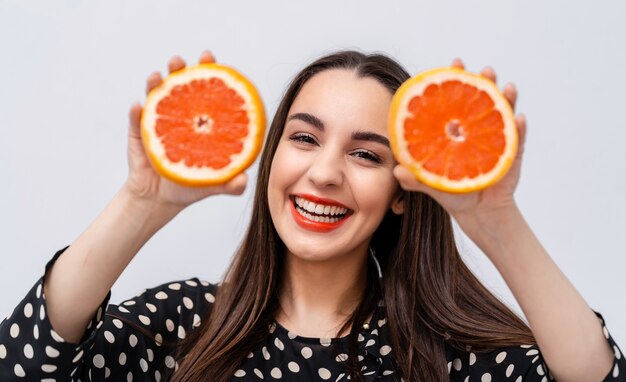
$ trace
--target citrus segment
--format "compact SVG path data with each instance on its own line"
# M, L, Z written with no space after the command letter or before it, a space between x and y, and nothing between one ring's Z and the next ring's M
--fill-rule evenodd
M499 180L510 167L516 154L518 139L513 111L508 101L493 82L481 76L456 68L438 68L420 74L406 81L394 95L389 118L390 140L396 159L411 170L421 182L438 189L450 192L470 192L485 188Z
M266 123L264 110L259 94L250 81L233 69L219 64L199 64L173 73L149 93L142 115L141 128L143 142L149 157L159 173L169 179L188 186L204 186L225 183L244 170L256 159L261 147Z

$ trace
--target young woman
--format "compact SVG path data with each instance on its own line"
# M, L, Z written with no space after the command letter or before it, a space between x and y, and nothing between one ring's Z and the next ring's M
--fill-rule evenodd
M134 105L130 111L129 179L100 216L70 247L58 252L39 281L0 328L0 380L113 380L236 381L240 380L341 381L403 380L408 381L543 381L625 381L626 362L600 320L555 265L523 219L513 196L520 174L526 124L522 116L515 117L521 137L518 158L504 179L482 192L463 195L446 194L426 187L395 162L388 144L387 113L393 93L409 75L390 57L341 51L315 61L294 78L275 114L261 158L250 227L222 283L215 285L193 279L161 285L119 305L107 305L110 287L146 241L185 207L212 194L241 194L247 182L243 174L222 186L191 190L168 182L153 171L145 155L139 133L140 105ZM525 312L528 326L480 284L462 261L454 243L451 216L497 267ZM186 64L176 56L169 63L170 72L182 69ZM514 106L516 91L510 84L503 92ZM148 90L157 85L162 78L156 73L148 78ZM486 68L481 74L495 81L494 71ZM214 61L210 53L204 52L201 62ZM328 216L328 222L321 225L319 215Z

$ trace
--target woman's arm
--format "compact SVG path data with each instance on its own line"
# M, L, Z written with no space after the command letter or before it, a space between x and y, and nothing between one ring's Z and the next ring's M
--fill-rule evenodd
M160 208L153 202L137 198L124 186L100 215L59 258L46 275L44 286L49 319L56 332L67 341L77 343L81 338L89 322L114 283L133 258L150 237L176 215L177 211L173 209Z
M140 132L141 105L136 104L131 107L128 142L129 177L125 184L112 201L101 214L60 257L46 276L44 286L49 319L57 333L67 341L78 342L85 331L86 327L111 287L132 259L149 238L187 206L210 195L221 194L242 194L247 181L245 173L239 175L224 185L199 188L189 188L178 185L160 176L154 171L144 150ZM185 63L180 57L173 57L169 63L170 73L185 68ZM161 83L160 73L153 73L147 80L147 92ZM214 62L214 57L206 51L200 56L200 62Z
M466 233L492 261L503 277L522 309L541 350L543 357L557 381L601 381L610 371L614 358L612 350L603 334L600 321L578 292L552 260L530 228L515 205L491 213L487 216L478 215L462 217L458 222Z
M525 314L545 360L556 381L600 381L609 373L614 356L602 332L602 326L594 313L552 260L531 230L517 207L513 195L519 180L526 133L526 119L519 115L515 118L520 139L517 155L509 171L498 183L482 191L464 194L450 194L433 189L419 182L409 170L398 165L394 172L402 187L407 190L424 192L432 197L454 217L464 231L493 262L510 288ZM518 93L513 84L504 87L504 95L514 107ZM496 74L490 67L480 73L495 82ZM452 65L463 68L463 63L457 59Z

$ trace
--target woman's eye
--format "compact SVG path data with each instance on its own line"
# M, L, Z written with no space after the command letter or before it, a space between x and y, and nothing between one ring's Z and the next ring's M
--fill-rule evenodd
M290 135L289 140L296 142L300 142L308 144L317 144L317 143L314 137L308 134L295 134L291 136Z
M378 164L382 163L382 161L380 157L373 153L368 151L361 150L353 153L352 155L358 157L358 158L362 158Z

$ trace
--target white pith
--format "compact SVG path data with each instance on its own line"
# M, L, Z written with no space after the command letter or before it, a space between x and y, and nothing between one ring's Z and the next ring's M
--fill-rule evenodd
M155 129L147 129L148 144L155 157L161 158L161 164L169 171L190 180L200 180L217 178L238 169L254 151L255 142L260 133L259 129L263 127L261 121L263 114L262 110L257 109L249 90L245 85L225 71L208 68L199 68L170 77L160 88L155 88L144 108L144 126L155 126L159 116L156 111L157 104L175 87L184 84L196 79L219 78L245 100L242 108L246 110L249 118L247 137L242 141L243 147L241 151L230 156L230 164L217 170L210 167L188 167L183 160L178 162L170 162L165 153L165 149L156 133Z
M315 203L306 199L299 197L295 197L294 201L296 205L296 211L303 216L310 220L327 223L334 223L346 217L349 210L346 208Z
M455 190L467 188L479 188L493 181L493 173L505 174L503 169L508 167L514 158L517 150L517 132L511 107L506 99L499 91L496 86L488 85L479 77L455 70L442 70L435 73L430 73L424 81L414 83L402 93L401 102L398 106L395 122L391 127L391 132L401 150L397 158L399 162L413 169L420 174L422 182L432 185L439 185L450 190ZM466 177L458 180L452 180L443 175L430 172L424 168L422 162L418 162L413 158L408 150L408 144L404 136L404 121L413 115L409 112L408 103L416 96L421 96L428 86L454 80L468 84L486 92L495 103L494 108L502 114L504 123L503 133L505 137L506 146L498 161L492 169L473 178Z

